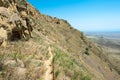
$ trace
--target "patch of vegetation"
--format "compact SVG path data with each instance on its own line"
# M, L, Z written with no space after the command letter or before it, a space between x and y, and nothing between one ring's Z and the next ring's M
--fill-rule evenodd
M92 46L90 45L87 47L92 48Z
M8 56L9 58L16 59L17 58L21 59L25 56L22 54L20 53L22 52L16 52L14 53L9 53Z
M60 70L57 70L55 73L55 78L57 78L60 73Z
M55 70L54 75L56 80L58 77L58 75L59 77L61 72L61 74L64 73L66 74L63 74L71 78L71 80L80 80L78 79L83 80L90 80L90 78L86 76L84 77L83 75L85 74L83 68L84 67L77 62L79 61L75 61L77 60L73 57L69 56L70 55L66 53L60 49L56 48L54 48L54 51L55 55L53 61L53 62L56 67L55 66ZM77 69L76 71L77 67L81 68L78 70ZM86 48L86 51L88 51L88 48ZM58 69L57 67L58 65L59 67ZM62 70L60 71L60 69L64 69ZM81 77L83 78L80 78Z
M90 80L92 79L88 76L84 76L81 80Z
M73 68L74 60L73 59L69 59L71 58L63 51L59 49L55 48L55 55L53 59L53 62L56 63L57 61L61 64L58 65L65 67L69 69L72 69Z
M0 71L4 70L3 69L3 64L4 63L0 62Z
M17 52L13 52L1 53L0 56L0 61L3 62L4 62L4 60L8 59L15 60L16 58L21 59L23 59L25 57L24 54L21 53L21 51L15 51Z
M120 70L117 71L120 76Z
M0 55L0 61L2 62L4 60L5 56L4 52L3 54L2 52Z
M84 53L87 55L89 55L89 48L86 48Z
M75 71L74 72L73 79L71 80L78 80L79 73Z
M62 57L62 52L60 50L56 49L55 50L55 55L53 59L53 63L54 62L58 59Z

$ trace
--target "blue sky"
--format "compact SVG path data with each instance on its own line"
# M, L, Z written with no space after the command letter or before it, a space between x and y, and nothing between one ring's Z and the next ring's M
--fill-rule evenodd
M120 31L120 0L28 0L31 4L35 6L41 13L49 15L53 17L56 17L67 20L72 26L80 30L81 31Z

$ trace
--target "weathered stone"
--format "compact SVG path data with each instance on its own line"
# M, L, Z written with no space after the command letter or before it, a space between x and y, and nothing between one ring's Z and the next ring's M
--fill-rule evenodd
M9 12L8 9L4 7L0 7L0 14L1 16L9 18L10 14L9 16Z
M23 38L28 37L29 34L31 38L31 33L33 29L32 25L30 21L30 17L29 19L27 9L27 4L26 0L0 0L0 29L1 27L5 29L3 30L2 28L0 32L1 33L0 36L0 43L2 46L3 42L5 46L6 44L5 40L9 39L10 40L14 40L18 39L16 40ZM25 32L27 31L28 33ZM6 38L4 37L7 36ZM7 3L7 7L6 5Z
M17 13L13 13L15 14L12 14L9 20L9 22L15 23L13 22L17 21L21 20L21 19Z
M5 48L6 44L7 36L7 31L5 30L1 27L0 30L0 46L4 46Z
M4 61L4 65L8 67L15 67L17 64L15 60L6 60L8 61Z

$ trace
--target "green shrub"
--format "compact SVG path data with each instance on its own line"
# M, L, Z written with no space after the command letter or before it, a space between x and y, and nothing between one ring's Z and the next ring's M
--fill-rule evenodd
M89 55L89 48L86 48L84 53L87 55Z

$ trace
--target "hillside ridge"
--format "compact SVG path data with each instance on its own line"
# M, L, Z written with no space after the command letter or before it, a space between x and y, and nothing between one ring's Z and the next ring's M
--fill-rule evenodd
M107 58L104 53L102 49L98 46L94 44L85 37L83 33L72 27L66 20L60 19L42 14L30 4L25 0L1 0L0 3L0 56L0 80L120 80L120 76L117 73L112 67L111 68L108 61L107 63Z

